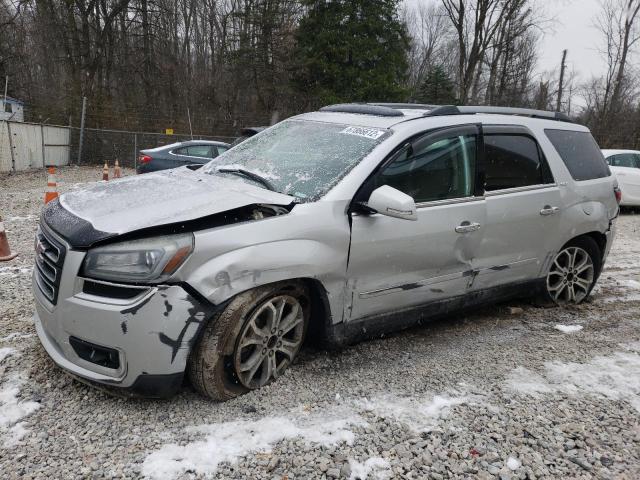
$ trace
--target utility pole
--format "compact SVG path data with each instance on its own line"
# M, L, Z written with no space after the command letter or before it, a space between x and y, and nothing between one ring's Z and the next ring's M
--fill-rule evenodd
M189 107L187 107L188 119L190 130L191 141L192 140L193 140L192 126L191 122L190 113Z
M6 76L5 79L4 97L3 110L4 112L4 105L5 105L7 100L8 84L8 76Z
M79 143L77 161L77 165L80 165L81 160L82 156L83 140L85 124L86 101L86 96L83 96L82 110L81 115L81 123L79 137Z
M564 80L566 65L567 50L565 49L562 56L560 75L558 92L557 101L557 106L556 111L560 112L564 86Z

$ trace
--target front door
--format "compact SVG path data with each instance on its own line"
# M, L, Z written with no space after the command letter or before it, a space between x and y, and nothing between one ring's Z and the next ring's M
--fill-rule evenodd
M417 206L417 221L393 218L379 214L352 213L352 232L348 271L348 294L351 300L348 304L345 319L354 320L464 294L471 279L477 250L480 246L485 220L485 206L483 198L475 196L477 186L476 169L477 152L481 145L478 126L473 125L453 128L427 134L406 145L383 164L361 189L355 200L367 199L371 191L383 185L388 185L413 197Z

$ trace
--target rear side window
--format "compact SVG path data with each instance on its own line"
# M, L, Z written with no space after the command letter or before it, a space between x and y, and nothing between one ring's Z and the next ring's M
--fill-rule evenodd
M547 129L545 133L564 162L574 180L579 181L601 178L610 176L610 171L602 153L592 135L588 132L580 132L576 131Z
M484 136L485 146L485 191L490 191L544 184L552 182L544 160L541 156L539 147L534 139L525 135L503 134L489 134Z
M618 154L608 158L608 163L612 166L621 167L636 168L640 168L640 155L632 154L629 153L625 154Z

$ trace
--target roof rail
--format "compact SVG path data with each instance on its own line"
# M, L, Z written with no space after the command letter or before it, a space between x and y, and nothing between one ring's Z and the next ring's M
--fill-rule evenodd
M522 108L483 106L457 106L449 105L438 107L424 114L424 116L438 116L453 115L476 114L489 114L512 115L551 120L574 123L572 119L565 113Z
M396 109L386 106L357 103L352 103L348 104L339 104L322 107L319 111L324 112L333 112L348 113L389 117L400 117L405 115L402 112Z
M396 109L406 109L410 110L414 109L419 110L432 110L438 107L437 105L422 104L416 103L396 103L374 102L369 102L368 105L381 106Z

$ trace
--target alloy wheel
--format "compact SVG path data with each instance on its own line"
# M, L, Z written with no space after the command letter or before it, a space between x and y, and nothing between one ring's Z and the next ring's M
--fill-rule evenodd
M577 304L586 298L594 281L595 270L592 258L584 249L577 247L567 247L557 254L553 262L547 277L547 289L551 297L555 302L560 304L571 303Z
M234 357L234 366L239 380L246 388L253 389L260 388L281 375L294 358L301 346L304 335L304 311L298 299L289 295L280 295L271 298L259 305L243 328L236 346Z

